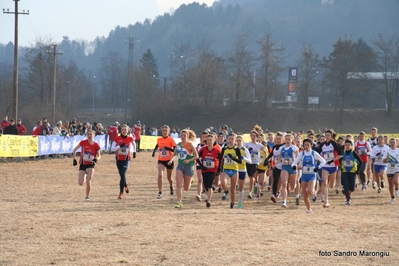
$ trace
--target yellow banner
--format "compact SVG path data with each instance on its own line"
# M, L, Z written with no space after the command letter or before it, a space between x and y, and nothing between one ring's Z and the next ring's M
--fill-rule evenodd
M38 153L38 137L27 136L5 135L1 135L0 138L1 147L0 148L0 157L27 157L36 156Z
M158 136L141 136L140 143L140 149L149 150L153 150L157 143Z

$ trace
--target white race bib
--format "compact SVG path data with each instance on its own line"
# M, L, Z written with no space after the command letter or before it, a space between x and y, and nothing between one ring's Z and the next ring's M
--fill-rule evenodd
M83 156L83 161L88 162L92 162L94 158L94 154L88 153L84 153Z
M214 168L215 166L215 160L212 158L204 158L204 160L203 165L208 168Z
M306 166L308 167L303 167L302 171L304 175L305 174L315 174L314 169L314 167L312 166Z

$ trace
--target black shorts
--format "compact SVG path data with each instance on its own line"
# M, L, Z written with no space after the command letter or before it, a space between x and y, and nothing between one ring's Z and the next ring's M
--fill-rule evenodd
M167 170L168 169L174 169L174 163L172 160L172 162L169 166L168 163L170 161L162 161L158 160L158 164L161 164L165 166Z
M255 171L256 173L257 167L259 165L255 164L246 164L246 168L248 176L250 177L254 177Z
M257 169L256 171L260 174L265 173L266 170Z
M80 164L79 166L79 170L82 171L88 172L87 171L88 168L93 168L93 169L95 168L95 164L89 165Z
M208 192L208 189L211 189L216 175L216 173L212 172L202 172L204 187Z

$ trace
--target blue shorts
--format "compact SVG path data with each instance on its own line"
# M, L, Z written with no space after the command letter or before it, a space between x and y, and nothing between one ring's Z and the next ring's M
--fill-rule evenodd
M229 177L231 177L235 175L238 171L236 170L224 169L223 171L228 174Z
M241 180L245 180L246 178L246 172L238 172L239 176L240 181Z
M374 163L374 173L378 174L379 173L382 171L385 171L387 168L387 166L383 165L375 165Z
M286 171L290 174L296 174L296 170L293 170L290 165L282 165L282 167L281 171Z
M303 182L316 181L317 177L316 178L316 174L303 174L301 178L301 182Z
M334 167L323 167L322 170L326 170L329 174L332 174L337 172L337 167L336 166Z

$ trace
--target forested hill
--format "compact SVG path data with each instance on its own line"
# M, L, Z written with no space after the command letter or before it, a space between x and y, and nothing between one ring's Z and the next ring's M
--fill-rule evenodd
M328 55L333 49L332 45L336 42L339 37L347 37L355 40L362 38L368 42L377 37L380 33L386 36L397 35L399 26L399 19L397 15L399 8L399 1L353 0L220 0L209 7L195 3L181 6L172 14L166 13L153 21L147 20L142 23L135 21L133 17L130 26L124 27L115 26L106 38L100 37L94 40L71 40L66 37L59 47L65 54L60 60L67 63L72 59L80 69L86 69L95 74L102 58L110 51L116 51L122 59L127 61L127 53L128 45L125 40L132 35L136 40L134 50L135 63L149 47L158 61L160 76L169 76L171 65L170 55L177 50L176 48L184 43L188 43L195 48L199 42L209 42L212 49L218 54L222 56L232 50L233 44L240 32L249 31L249 48L256 53L259 49L257 42L269 29L273 34L273 40L286 47L286 51L289 56L288 63L295 62L304 44L311 44L317 53ZM0 45L0 61L12 62L12 43Z

